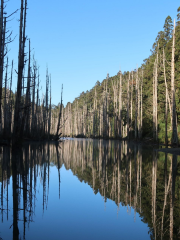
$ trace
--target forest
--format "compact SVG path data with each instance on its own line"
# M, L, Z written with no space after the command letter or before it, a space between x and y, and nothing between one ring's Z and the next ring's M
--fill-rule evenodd
M180 6L177 10L177 21L173 23L172 17L168 16L165 20L163 28L165 30L159 32L152 47L151 54L148 58L144 60L142 65L131 71L123 72L119 71L116 76L110 77L108 73L107 76L101 83L97 81L94 87L90 91L82 92L71 104L69 101L65 108L62 102L62 98L63 86L61 93L61 100L58 106L51 104L51 76L47 68L46 77L46 91L40 101L39 71L39 67L31 49L30 38L26 36L27 8L27 0L21 0L20 10L17 10L8 16L5 10L7 4L1 0L0 35L0 46L0 142L10 144L8 143L16 144L26 140L57 140L62 136L112 139L143 140L148 142L159 143L178 146L180 115L180 103L179 99L180 87ZM7 28L7 22L9 25L9 18L20 11L19 30L19 38L18 69L13 69L13 63L8 63L8 46L12 41L12 33ZM12 84L13 74L17 75L17 87L15 92L12 91ZM10 75L8 71L9 66L11 68Z
M163 31L158 32L149 57L143 61L142 65L133 70L124 72L120 71L114 76L108 76L101 82L97 81L94 87L90 90L82 93L71 103L63 104L63 87L62 85L60 102L57 106L52 104L51 87L51 75L47 67L45 80L46 90L41 98L39 67L33 53L30 38L26 35L27 15L28 5L27 0L20 0L21 4L19 9L8 15L6 11L6 2L1 0L0 17L0 168L0 202L1 222L11 219L8 229L12 229L13 239L20 239L22 230L24 240L37 214L37 197L42 186L41 202L43 213L47 210L50 188L50 175L56 167L58 176L58 197L61 198L61 184L66 187L68 183L60 176L60 170L63 166L67 170L71 170L78 180L89 185L95 195L101 194L105 209L108 199L116 203L117 214L121 215L120 208L126 207L128 213L134 212L134 222L139 215L148 228L151 239L169 239L178 238L180 233L179 222L180 203L179 182L180 176L179 167L179 157L158 151L150 146L146 147L138 142L179 146L180 128L180 6L177 10L177 22L169 16L165 19ZM20 14L19 27L18 69L14 69L14 61L9 62L8 53L8 47L13 40L13 34L7 26L13 14ZM92 138L96 140L86 139L57 142L61 137ZM17 78L17 87L15 91L12 90L12 80ZM68 209L73 212L71 206L63 205ZM125 140L138 141L135 144ZM107 139L114 139L125 141L112 141ZM72 193L71 202L76 194ZM58 235L60 227L58 217ZM54 140L55 142L45 141L43 140ZM12 151L11 145L16 147ZM19 227L22 222L23 228ZM69 217L67 222L69 227Z
M163 28L164 30L159 32L152 47L151 54L148 58L144 60L142 65L131 71L123 72L119 71L115 76L111 77L107 76L101 83L97 81L94 87L89 91L83 92L71 103L69 102L62 110L62 121L65 122L62 131L63 136L98 138L111 139L126 139L143 140L149 142L173 145L178 146L180 115L180 103L179 99L180 91L180 6L177 10L177 22L173 21L169 15L166 19Z
M60 132L61 106L52 106L51 101L51 77L47 68L46 77L46 91L40 101L40 89L39 66L37 65L37 61L32 53L30 38L26 36L27 14L27 0L21 0L21 5L19 9L7 16L6 8L7 4L4 0L1 0L0 25L0 93L0 140L1 144L11 144L15 146L25 140L59 140ZM18 63L18 69L13 68L14 64L13 61L9 64L8 57L8 46L13 40L13 32L8 29L7 25L10 21L12 16L20 11L19 26L19 40ZM12 91L12 86L13 74L16 74L17 82L17 87L15 92ZM61 93L61 105L62 107L62 92ZM9 72L9 67L11 68L10 75ZM27 70L26 72L25 66Z

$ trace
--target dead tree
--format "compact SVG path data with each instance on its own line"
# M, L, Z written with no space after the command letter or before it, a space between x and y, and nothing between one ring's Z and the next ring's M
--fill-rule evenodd
M25 8L24 5L24 0L21 0L21 7L20 20L19 39L19 47L18 66L18 73L17 90L15 106L14 124L13 135L13 144L14 144L20 139L21 117L21 99L22 87L22 83L24 64L24 59L25 53L24 53L26 38L25 34L26 24L26 16L27 4L27 0L25 0Z
M140 119L141 117L140 124L140 138L142 138L142 133L143 125L142 127L143 123L143 95L142 91L143 85L143 69L142 72L142 77L140 85L141 83L141 88L140 92L141 90L140 97L140 103L141 115Z
M51 75L49 76L50 82L50 99L49 112L48 126L48 140L49 138L50 131L51 125Z
M138 108L138 79L139 81L138 76L138 70L137 68L136 77L136 91L135 89L136 93L135 110L135 139L137 139L137 131L138 131L137 127L138 113L139 113Z
M114 82L112 82L113 91L114 95L114 136L116 139L117 135L117 84Z
M169 106L170 115L171 121L171 125L172 123L172 114L171 105L170 98L169 96L167 83L166 76L165 59L166 61L165 57L164 48L163 49L163 65L164 77L166 92L166 96L165 111L165 142L167 146L168 142L167 130L168 118L168 104Z
M2 113L1 109L2 101L1 103L2 96L2 92L3 76L4 59L4 53L5 37L4 39L5 35L5 31L6 25L5 27L6 21L2 21L5 20L6 18L4 19L4 0L1 0L1 8L0 25L0 47L1 45L0 52L0 132L2 129Z
M29 55L28 68L27 85L26 95L25 102L24 110L22 116L22 122L20 128L21 126L20 130L20 134L22 137L24 130L24 125L25 127L25 135L26 137L29 136L30 132L30 90L31 74L31 69L30 62L31 64L30 58L31 60L31 56L30 51L31 53L30 44L30 38L29 41Z
M7 128L8 124L7 123L9 122L6 122L10 119L7 119L7 102L6 98L7 92L6 93L7 89L7 81L8 67L8 57L7 59L6 70L5 81L4 96L4 136L6 139L7 135Z
M157 51L157 56L155 60L154 66L153 77L153 137L156 142L158 139L158 128L157 111L157 85L158 79L157 81L158 75L158 53Z
M129 89L130 75L130 71L129 74L129 79L127 81L127 137L129 140L129 100L130 102L129 95Z
M8 135L10 136L11 135L11 131L12 119L12 101L11 97L12 93L12 83L13 69L13 59L12 61L11 74L10 83L10 87L9 102L9 110L8 115L9 121L8 132L9 130Z
M175 73L174 59L175 51L175 19L174 21L174 27L173 34L172 47L172 51L171 68L171 93L172 103L171 101L172 105L172 144L174 145L178 145L178 141L177 126L176 110L175 93L174 79Z
M132 124L132 120L133 106L133 72L132 70L132 75L131 88L131 128L130 126L131 132L131 137L132 135L132 131L133 129Z
M55 138L55 140L58 140L61 134L61 132L59 135L60 125L62 110L62 98L63 90L63 86L62 84L61 97L61 101L59 115L58 119L57 130Z
M120 75L119 90L119 138L122 138L122 75L120 71Z

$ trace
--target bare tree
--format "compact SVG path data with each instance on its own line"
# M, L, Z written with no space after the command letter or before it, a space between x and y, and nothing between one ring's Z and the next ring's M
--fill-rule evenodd
M19 47L18 66L18 73L17 90L15 106L14 124L13 137L13 144L17 142L18 141L20 137L20 133L21 119L20 117L21 113L21 99L22 87L22 83L24 64L24 58L25 54L24 52L26 37L25 38L26 20L27 1L28 0L25 0L25 7L24 4L24 0L21 0L21 8L20 19L19 38Z
M174 145L178 145L178 140L177 127L176 110L175 93L174 79L175 73L174 59L175 51L175 19L174 22L174 27L172 41L172 51L171 68L171 93L172 103L171 101L172 105L172 144Z
M61 97L61 101L59 115L58 119L57 130L55 138L55 140L58 140L60 135L62 134L60 133L59 135L60 125L62 110L62 98L63 90L63 86L62 84Z

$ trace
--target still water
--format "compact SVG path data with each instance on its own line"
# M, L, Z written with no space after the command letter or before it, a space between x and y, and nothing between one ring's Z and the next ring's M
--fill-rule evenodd
M113 239L133 239L137 240L162 239L180 239L180 175L179 156L155 151L151 148L118 141L90 140L80 139L70 139L58 144L49 143L41 144L35 143L26 145L21 149L14 151L7 147L0 147L0 239L6 240L17 239L37 240L76 239L80 240Z

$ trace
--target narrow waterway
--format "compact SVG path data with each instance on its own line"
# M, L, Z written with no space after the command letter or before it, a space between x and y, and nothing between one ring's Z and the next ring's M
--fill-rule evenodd
M145 146L125 142L85 139L69 139L57 144L49 143L41 144L37 143L27 144L21 149L14 151L7 147L0 147L0 239L6 240L15 239L39 240L74 239L82 240L111 239L129 239L146 240L155 239L180 239L180 164L180 156L155 151L155 149Z

